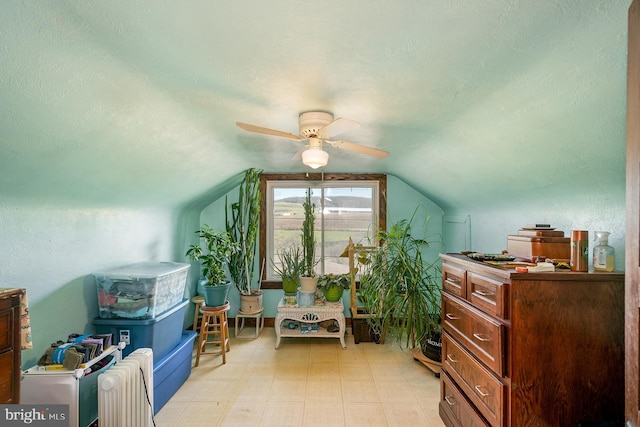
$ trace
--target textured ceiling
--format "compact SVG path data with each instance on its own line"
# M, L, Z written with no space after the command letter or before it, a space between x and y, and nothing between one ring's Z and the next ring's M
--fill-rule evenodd
M559 195L566 191L591 192L624 187L627 0L466 0L192 1L24 1L5 2L0 13L0 196L6 201L92 205L179 206L212 190L251 166L271 172L306 171L299 159L292 159L302 143L246 133L235 126L235 120L296 133L299 112L324 109L359 122L363 126L340 137L389 151L389 158L378 160L328 147L330 172L378 172L394 174L449 210L516 197Z

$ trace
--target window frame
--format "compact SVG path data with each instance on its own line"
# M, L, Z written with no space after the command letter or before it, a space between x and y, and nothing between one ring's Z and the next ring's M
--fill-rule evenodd
M261 173L260 191L262 196L260 218L259 257L260 262L271 262L266 260L267 242L267 183L270 181L298 181L307 185L312 185L324 182L337 181L377 181L378 185L378 226L379 230L386 230L386 200L387 178L385 174L361 174L339 173L301 173L285 174ZM281 280L277 279L266 280L266 271L261 272L262 289L282 289L282 284Z

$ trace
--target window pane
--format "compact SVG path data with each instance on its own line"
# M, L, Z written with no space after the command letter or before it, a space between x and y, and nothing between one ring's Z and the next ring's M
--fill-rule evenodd
M348 273L348 257L340 257L347 245L350 236L356 243L368 244L378 224L377 197L377 183L370 181L352 182L327 182L312 187L312 200L316 207L315 236L317 242L316 255L320 261L316 268L316 274L331 273ZM301 245L301 229L304 216L303 204L309 183L294 181L269 181L267 194L270 199L267 204L269 214L267 218L267 256L279 264L277 253L283 249ZM267 279L277 279L273 267L270 262L267 272Z
M330 187L324 189L324 205L323 209L324 251L324 273L348 273L348 258L340 257L347 245L350 236L356 242L365 241L373 227L373 188L357 188L353 187L343 188Z
M274 188L272 219L273 219L273 240L276 251L281 248L286 247L300 246L300 232L304 217L303 204L306 189L300 188L295 188L291 189L285 188Z

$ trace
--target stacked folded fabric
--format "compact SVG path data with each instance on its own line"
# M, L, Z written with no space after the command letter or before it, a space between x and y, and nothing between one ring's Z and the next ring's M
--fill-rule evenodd
M100 355L104 350L112 345L112 334L85 334L83 335L74 333L68 336L67 342L59 340L51 345L37 363L41 366L56 365L62 365L63 368L71 370L79 368L83 364Z

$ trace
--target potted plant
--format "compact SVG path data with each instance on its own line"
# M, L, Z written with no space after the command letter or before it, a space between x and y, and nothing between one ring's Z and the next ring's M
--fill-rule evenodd
M366 308L371 312L378 313L378 317L367 319L373 330L380 335L384 330L394 335L399 342L409 348L418 348L425 344L439 346L440 324L440 298L441 272L436 260L430 261L423 258L422 249L430 243L426 239L414 237L411 233L412 216L411 220L402 220L393 224L389 231L380 231L378 237L382 243L381 249L373 255L370 268L361 278L361 293ZM440 350L430 352L439 360Z
M351 278L349 274L327 274L318 276L317 288L322 290L326 300L329 302L335 302L339 301L343 294L343 291L350 288Z
M316 243L314 231L315 215L315 205L311 199L311 189L307 187L305 200L303 204L304 212L304 217L301 236L303 257L303 270L300 278L301 284L301 290L305 292L315 292L317 287L317 277L315 277L315 267L318 262L315 257L315 251Z
M295 295L300 284L300 276L303 271L303 254L301 249L297 246L289 248L285 248L277 252L279 263L277 263L272 261L276 274L280 276L282 280L282 284L285 295Z
M196 231L202 243L197 244L191 244L185 255L188 259L201 262L202 276L200 282L202 289L201 291L203 295L207 306L220 306L226 303L228 291L230 285L225 272L225 265L227 265L231 256L239 250L238 245L231 240L231 236L225 231L216 231L208 225L204 225Z
M240 185L238 201L229 206L225 200L225 218L226 228L233 242L238 244L239 250L231 254L228 266L231 278L239 292L241 301L240 311L247 313L258 312L261 308L262 292L260 288L260 280L256 281L258 285L255 289L252 285L254 277L256 248L259 228L261 199L260 184L260 176L263 170L252 168L246 171L243 181Z

